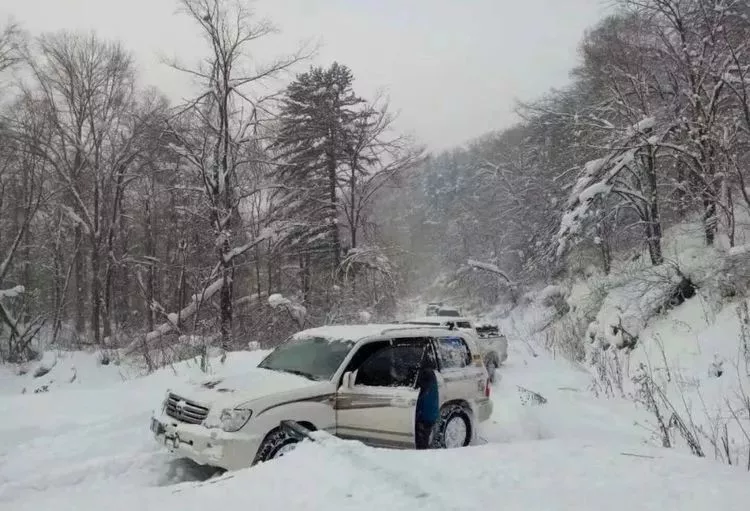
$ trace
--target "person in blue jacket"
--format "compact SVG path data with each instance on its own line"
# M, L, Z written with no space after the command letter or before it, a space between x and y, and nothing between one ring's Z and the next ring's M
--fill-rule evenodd
M416 386L419 390L419 393L416 406L415 429L415 443L417 449L427 449L431 447L432 434L435 424L439 418L439 394L435 360L430 354L425 353L420 371L417 380Z

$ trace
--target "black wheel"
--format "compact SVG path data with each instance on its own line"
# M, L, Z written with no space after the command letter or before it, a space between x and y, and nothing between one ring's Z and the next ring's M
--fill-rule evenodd
M254 463L264 462L279 458L287 454L296 447L298 440L290 436L283 430L279 428L272 431L267 435L257 453Z
M441 415L436 428L436 432L434 440L434 446L438 448L455 448L468 446L472 438L472 425L469 414L464 407L457 405L449 405L441 410Z

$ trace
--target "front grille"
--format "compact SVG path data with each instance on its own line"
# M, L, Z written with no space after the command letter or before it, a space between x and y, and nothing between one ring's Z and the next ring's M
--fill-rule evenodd
M204 421L208 414L208 408L170 393L167 400L166 407L166 414L171 417L182 422L193 424L200 424Z

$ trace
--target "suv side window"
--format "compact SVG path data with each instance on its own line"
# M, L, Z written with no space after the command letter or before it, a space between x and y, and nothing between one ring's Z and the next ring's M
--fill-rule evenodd
M358 370L355 383L357 385L384 387L413 387L415 383L426 350L430 350L429 342L422 339L406 343L395 343L384 347L374 353L362 363Z
M438 351L442 369L462 368L471 365L472 359L470 351L465 341L461 337L455 336L443 337L437 339Z

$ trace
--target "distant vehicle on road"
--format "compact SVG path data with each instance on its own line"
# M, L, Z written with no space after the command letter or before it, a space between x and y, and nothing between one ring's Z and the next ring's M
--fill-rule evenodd
M428 316L437 315L437 313L442 306L444 304L441 302L437 302L433 303L430 303L427 305L425 314Z
M482 353L485 366L490 377L490 382L495 382L495 373L498 367L507 360L508 355L507 338L499 332L499 328L495 325L484 324L477 326L471 319L460 316L428 316L401 322L404 324L428 326L452 327L460 331L473 334L477 339L477 345Z
M426 316L434 316L457 317L461 317L462 315L461 310L458 308L444 305L441 301L436 303L429 303L426 308L425 313Z

